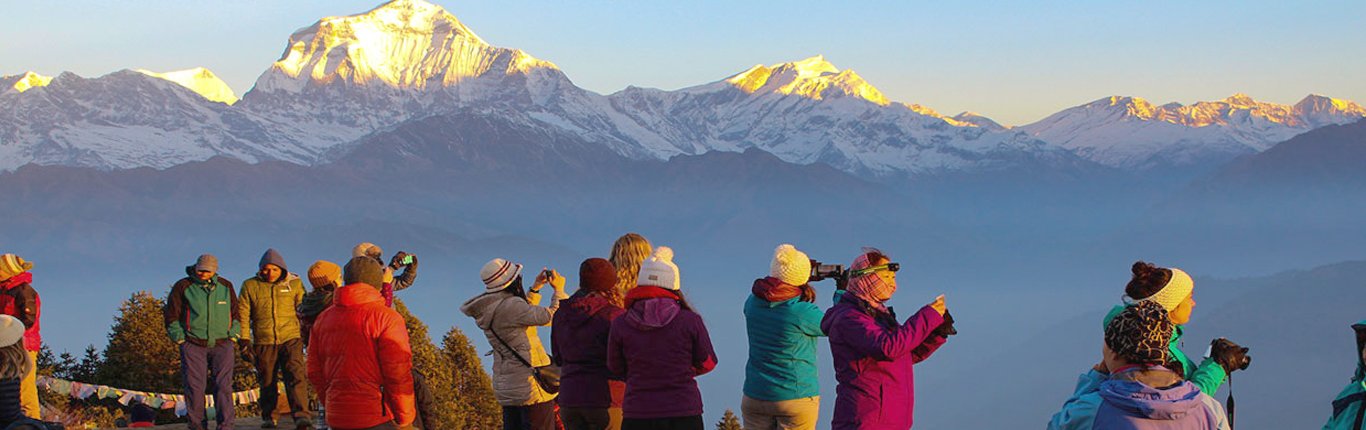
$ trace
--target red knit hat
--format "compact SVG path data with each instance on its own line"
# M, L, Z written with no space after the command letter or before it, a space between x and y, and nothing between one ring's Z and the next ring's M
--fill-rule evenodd
M606 291L613 289L618 280L615 268L608 260L601 258L591 258L582 262L580 267L579 274L580 278L579 287L581 290L597 292Z

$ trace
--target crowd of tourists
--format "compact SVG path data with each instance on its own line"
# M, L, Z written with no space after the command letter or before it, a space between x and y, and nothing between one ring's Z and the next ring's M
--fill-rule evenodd
M379 246L362 242L343 265L317 260L302 273L291 272L282 254L271 248L261 257L257 273L238 287L220 275L217 257L202 254L170 288L164 314L167 336L179 346L189 429L209 429L205 393L213 393L216 429L234 429L233 368L239 358L251 364L261 387L259 405L264 428L277 428L280 384L294 429L330 428L340 430L434 428L432 391L454 389L429 385L413 365L410 341L403 317L393 309L394 294L415 284L417 256L399 251L386 261ZM479 326L491 349L493 388L505 430L703 429L703 399L696 380L719 365L704 319L688 301L673 250L631 232L617 239L607 257L582 261L572 295L565 276L552 268L529 273L521 263L500 257L490 261L478 272L482 290L459 308ZM865 247L845 270L830 272L790 244L776 247L767 275L755 280L743 307L749 348L740 402L744 429L815 429L821 405L817 347L823 337L828 342L837 383L830 427L837 429L911 429L915 402L915 365L933 356L957 331L942 294L901 320L887 303L896 293L899 264L883 251ZM1231 429L1234 416L1212 396L1232 373L1249 367L1248 348L1217 338L1199 363L1181 350L1183 330L1195 306L1193 280L1185 271L1137 262L1121 302L1104 317L1100 360L1080 377L1074 393L1046 425L1050 429ZM0 428L44 428L35 381L35 360L40 347L41 300L33 287L32 262L5 253L0 262ZM1335 399L1325 430L1362 430L1366 381L1366 320L1354 325L1359 362L1351 384ZM822 310L813 282L833 276L830 306ZM550 326L548 346L537 331Z

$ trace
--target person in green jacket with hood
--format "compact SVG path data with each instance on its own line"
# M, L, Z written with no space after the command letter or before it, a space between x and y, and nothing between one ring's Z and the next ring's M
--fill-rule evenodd
M242 332L237 312L238 299L231 282L218 276L218 259L210 254L202 254L194 265L185 268L187 276L173 284L164 309L164 319L169 338L179 346L182 372L184 378L189 430L207 430L205 386L211 383L216 409L216 420L218 430L230 430L234 428L235 413L233 397L233 379L236 360L235 342Z
M281 254L273 248L266 251L259 262L257 275L243 282L238 307L242 330L240 343L247 359L255 368L262 389L258 403L264 428L275 428L275 410L279 399L278 384L283 379L295 430L309 430L313 429L308 403L307 367L304 354L300 323L296 310L303 301L305 291L299 276L290 272Z
M1352 325L1356 338L1358 364L1355 373L1351 381L1340 393L1332 403L1332 414L1321 430L1361 430L1366 429L1366 319Z
M1171 320L1176 326L1169 344L1172 360L1182 369L1175 369L1205 393L1213 397L1232 371L1239 370L1233 363L1239 363L1246 355L1238 345L1230 343L1232 348L1220 349L1215 356L1207 357L1198 365L1181 350L1184 325L1189 322L1196 303L1193 297L1194 280L1185 272L1176 268L1164 268L1139 260L1131 266L1132 277L1125 289L1124 304L1115 306L1104 319L1102 327L1107 326L1112 319L1127 307L1141 301L1150 301L1158 303L1168 311Z
M749 357L746 365L741 408L745 430L814 429L818 420L820 387L817 366L817 340L825 335L820 325L825 312L815 304L815 291L808 283L811 271L811 262L808 256L789 244L782 244L776 248L771 264L769 276L755 281L744 307L749 348Z

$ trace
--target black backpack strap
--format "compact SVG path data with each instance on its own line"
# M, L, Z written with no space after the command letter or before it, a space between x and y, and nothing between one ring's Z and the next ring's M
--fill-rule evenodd
M494 322L496 321L496 314L499 309L508 298L504 298L496 307L490 317L490 322L489 327L485 329L493 334L496 340L508 350L525 366L529 368L534 368L529 361L524 358L499 336L494 326Z

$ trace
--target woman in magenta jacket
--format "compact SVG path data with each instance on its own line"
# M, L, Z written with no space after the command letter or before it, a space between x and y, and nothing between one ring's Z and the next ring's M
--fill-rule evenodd
M832 429L893 430L909 430L913 424L914 392L913 365L927 358L937 350L953 332L951 317L945 320L946 308L942 294L899 325L891 309L884 304L896 290L895 267L879 250L868 250L851 264L848 290L824 316L821 327L828 334L838 382Z

